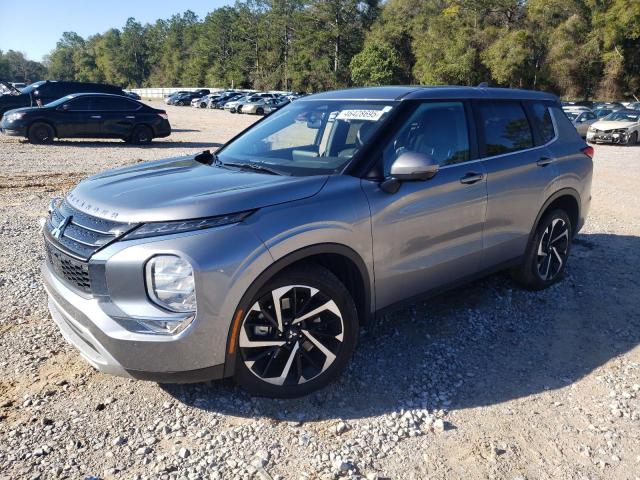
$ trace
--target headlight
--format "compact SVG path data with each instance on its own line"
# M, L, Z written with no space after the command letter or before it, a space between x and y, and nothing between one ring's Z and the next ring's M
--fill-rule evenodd
M588 131L595 132L596 130L596 128L592 126L589 126Z
M175 255L157 255L146 263L146 274L147 292L153 302L170 311L182 313L191 313L196 311L196 297L193 270L189 262Z
M240 222L254 212L252 211L247 211L226 215L190 220L167 222L159 222L147 223L142 225L125 236L124 239L134 239L179 233L216 227Z
M25 114L24 112L17 112L15 113L11 113L6 116L7 121L11 122L22 118L26 115Z

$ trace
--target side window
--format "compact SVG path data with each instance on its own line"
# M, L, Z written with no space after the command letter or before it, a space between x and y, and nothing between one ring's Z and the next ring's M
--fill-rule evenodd
M383 168L385 176L389 173L391 165L398 156L407 151L419 152L432 156L439 165L453 164L469 160L469 141L465 110L462 102L425 102L419 106L385 149L383 153Z
M68 111L87 111L91 109L91 103L89 98L78 98L70 101L65 104L69 106L65 108Z
M140 106L136 103L123 98L107 97L98 97L93 99L93 109L101 111L133 111L137 110Z
M596 118L595 114L594 114L590 112L589 111L586 115L586 119L588 120L592 120Z
M486 148L486 156L492 156L521 150L533 147L533 139L531 129L524 111L519 102L498 102L480 101L478 105L478 112L483 129Z

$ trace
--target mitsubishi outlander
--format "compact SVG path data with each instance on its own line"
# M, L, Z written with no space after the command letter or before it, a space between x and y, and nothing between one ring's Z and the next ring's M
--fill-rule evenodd
M540 92L482 87L380 87L328 92L305 97L260 120L215 152L139 164L108 171L82 181L63 199L54 200L43 228L47 256L43 271L51 315L64 335L96 369L107 373L161 382L195 382L231 376L251 394L279 397L301 396L322 387L342 373L356 345L359 327L382 311L502 269L511 269L516 280L527 289L543 289L563 278L573 238L582 226L591 204L592 152L570 123L555 96Z

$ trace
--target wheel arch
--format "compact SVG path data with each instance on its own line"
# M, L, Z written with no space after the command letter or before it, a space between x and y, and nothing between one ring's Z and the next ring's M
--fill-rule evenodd
M576 235L578 228L578 224L580 220L580 208L581 202L579 193L574 188L564 188L554 193L545 201L536 218L530 234L529 241L533 238L534 233L542 217L548 212L556 208L560 208L566 212L572 224L572 235Z
M294 266L306 263L315 263L329 270L340 279L352 295L357 308L360 325L366 324L371 316L372 299L371 278L365 263L358 253L346 245L334 243L326 243L308 246L292 252L277 260L257 276L243 295L234 313L227 336L224 376L234 375L236 352L235 347L239 326L244 315L241 306L247 304L269 280Z

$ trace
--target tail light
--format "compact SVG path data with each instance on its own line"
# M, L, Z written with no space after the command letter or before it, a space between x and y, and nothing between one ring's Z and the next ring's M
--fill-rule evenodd
M594 153L594 148L591 146L587 146L581 150L583 153L592 159L593 159Z
M166 112L162 111L163 112L159 112L158 115L160 117L163 119L168 120L168 116Z

